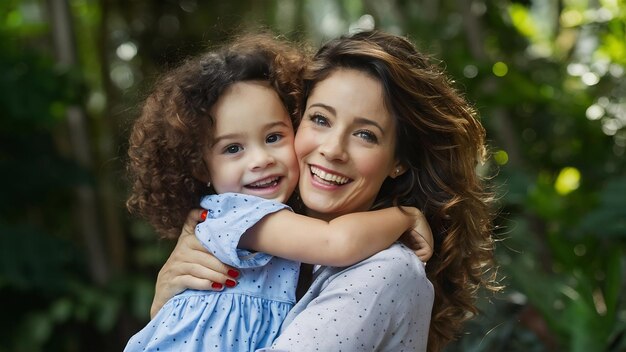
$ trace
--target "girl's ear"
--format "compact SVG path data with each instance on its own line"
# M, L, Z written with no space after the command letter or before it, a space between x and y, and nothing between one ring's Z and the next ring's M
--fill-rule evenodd
M205 184L210 182L210 176L208 170L208 168L204 159L202 159L200 163L195 163L192 170L192 176L198 180Z
M407 170L406 166L402 163L400 162L396 162L396 163L388 176L394 179L399 176L405 173Z

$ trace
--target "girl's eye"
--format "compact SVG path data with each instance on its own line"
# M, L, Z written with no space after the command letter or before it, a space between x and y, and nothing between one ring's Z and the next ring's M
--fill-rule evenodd
M357 131L354 135L364 140L369 143L376 144L378 143L378 139L376 135L372 131L366 130L359 130L361 131Z
M224 153L227 154L234 154L240 152L243 148L239 145L229 145L224 149Z
M282 135L274 133L275 134L271 134L266 137L266 143L271 144L271 143L275 143L282 139L283 137Z
M327 118L320 114L314 113L316 114L310 115L309 119L314 123L314 124L322 126L329 126L329 123Z

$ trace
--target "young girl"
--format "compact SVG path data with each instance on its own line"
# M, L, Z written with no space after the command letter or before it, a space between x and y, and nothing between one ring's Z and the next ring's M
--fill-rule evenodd
M222 261L239 269L241 276L237 286L224 292L187 290L168 301L147 326L129 340L125 351L191 350L250 351L270 345L279 332L282 321L294 303L300 262L337 266L351 265L389 246L405 231L410 230L420 248L416 252L424 262L432 253L432 234L421 212L411 207L395 208L345 215L328 222L294 214L286 204L295 188L300 172L311 172L319 187L330 189L349 182L358 182L344 175L330 174L321 167L300 169L293 148L294 127L286 106L298 117L297 98L300 71L306 62L289 47L263 35L242 39L231 45L189 61L164 77L148 99L131 135L129 153L129 169L134 182L128 208L148 218L165 235L182 226L185 214L196 205L202 193L215 193L201 199L200 205L206 209L206 220L197 226L196 234L204 246ZM394 178L403 173L403 167L398 164L389 167L389 177ZM186 208L170 208L180 200L186 203ZM365 129L360 132L366 144L369 132ZM236 283L230 279L225 285L232 287Z

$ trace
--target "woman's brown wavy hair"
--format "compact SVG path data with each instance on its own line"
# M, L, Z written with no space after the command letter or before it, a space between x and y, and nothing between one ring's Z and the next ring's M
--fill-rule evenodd
M476 173L477 165L486 161L485 132L473 108L452 86L450 79L409 41L402 37L375 31L366 31L332 40L322 47L314 57L305 78L304 100L317 83L339 68L360 70L367 73L383 84L384 103L396 120L397 138L396 156L408 170L396 179L388 178L380 190L374 208L382 208L397 205L415 206L424 212L435 236L435 253L426 266L428 277L434 286L435 298L429 334L428 351L439 351L460 333L463 322L476 313L475 299L480 286L497 291L493 255L491 193L487 191L482 180Z
M177 238L187 215L190 210L198 207L201 196L213 192L207 187L208 171L202 156L211 138L215 118L208 113L226 88L239 81L268 81L277 92L292 117L295 128L299 112L297 107L302 87L301 75L306 63L305 56L294 46L267 34L245 35L235 39L231 43L188 60L159 79L152 92L145 101L140 115L133 125L129 140L127 169L131 184L131 188L127 206L131 213L144 218L165 238Z

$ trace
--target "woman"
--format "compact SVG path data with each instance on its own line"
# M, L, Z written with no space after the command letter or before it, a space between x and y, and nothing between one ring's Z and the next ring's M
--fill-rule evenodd
M486 277L493 264L493 242L491 235L490 197L474 169L485 158L484 131L472 108L451 86L448 78L407 40L401 37L374 31L368 31L330 41L317 52L305 77L303 117L296 136L295 147L300 166L299 192L307 214L322 219L330 219L352 212L401 205L418 207L424 212L435 236L435 254L425 269L408 248L397 244L355 265L345 268L323 267L316 271L314 282L289 315L273 347L286 350L326 350L344 347L350 350L424 350L439 351L459 333L463 321L477 312L474 302L477 289L482 286L493 289L493 271ZM175 250L159 274L152 312L156 311L164 301L185 288L208 289L212 281L224 282L230 269L208 255L190 234L199 218L199 212L192 212Z

